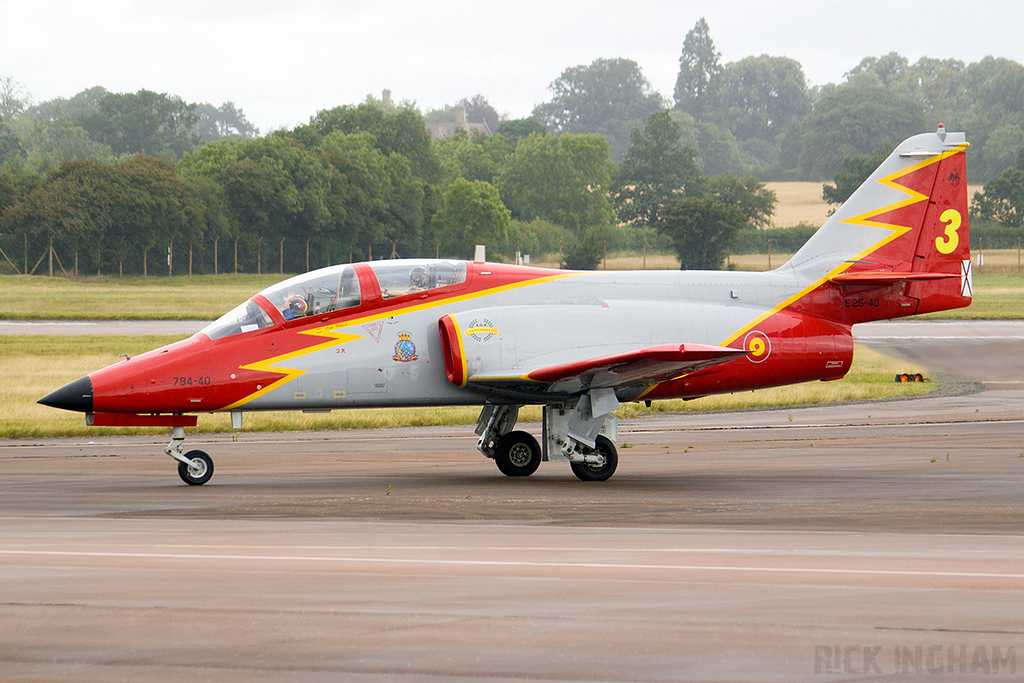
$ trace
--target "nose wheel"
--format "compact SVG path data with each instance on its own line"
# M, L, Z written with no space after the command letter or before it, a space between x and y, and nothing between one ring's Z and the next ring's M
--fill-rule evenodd
M181 479L186 483L193 486L203 485L209 481L213 475L214 467L212 459L206 452L199 450L194 450L184 453L183 444L185 436L183 427L176 425L173 429L172 440L164 450L166 454L178 461L178 472Z
M190 462L179 461L178 466L178 473L182 480L187 484L195 486L202 485L208 482L212 476L214 471L214 467L212 459L206 452L198 450L188 451L183 457Z

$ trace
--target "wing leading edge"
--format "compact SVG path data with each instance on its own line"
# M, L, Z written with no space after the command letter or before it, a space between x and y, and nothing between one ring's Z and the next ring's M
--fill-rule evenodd
M655 383L731 361L738 357L747 355L747 350L695 344L675 345L659 345L535 369L527 373L524 378L532 382L552 384L572 380L579 380L584 387L593 388L615 387L627 384L642 383ZM487 377L481 377L479 381L487 381Z

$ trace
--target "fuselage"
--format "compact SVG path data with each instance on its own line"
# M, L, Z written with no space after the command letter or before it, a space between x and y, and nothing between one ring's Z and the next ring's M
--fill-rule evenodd
M509 396L450 381L438 319L449 314L461 321L464 372L526 373L540 367L660 344L697 344L741 348L749 352L745 357L668 381L618 387L619 400L686 398L813 380L841 378L849 369L853 351L850 324L798 311L786 304L806 293L787 272L619 271L569 272L500 264L418 260L364 263L315 271L268 289L191 338L91 373L93 413L187 413L232 410L325 410L334 408L430 405L471 405L489 402L554 403L560 390L544 385ZM421 287L406 283L417 268L434 278ZM841 301L821 302L822 310L844 311Z

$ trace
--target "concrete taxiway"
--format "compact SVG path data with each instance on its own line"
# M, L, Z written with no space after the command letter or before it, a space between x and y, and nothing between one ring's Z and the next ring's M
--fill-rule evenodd
M930 344L936 369L959 369L986 387L948 381L962 389L923 399L764 411L662 416L621 423L619 472L607 483L579 483L565 465L547 464L528 479L507 479L476 452L473 431L465 427L315 434L247 434L189 438L215 457L217 471L209 485L192 489L181 483L160 439L136 438L0 441L0 679L17 681L310 680L676 681L1018 680L1024 671L1024 408L1021 327L983 325L965 330L870 328L878 345L908 356ZM996 358L966 359L964 339L986 336L1018 338L979 347L997 349Z

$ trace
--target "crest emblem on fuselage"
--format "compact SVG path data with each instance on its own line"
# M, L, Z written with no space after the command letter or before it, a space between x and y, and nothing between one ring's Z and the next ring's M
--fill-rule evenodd
M465 332L475 340L481 342L487 342L500 332L493 325L489 319L484 318L483 320L473 319L470 323Z
M399 339L395 346L393 360L401 362L410 362L418 359L416 352L416 347L414 343L411 339L411 334L407 331L402 331L397 334Z

